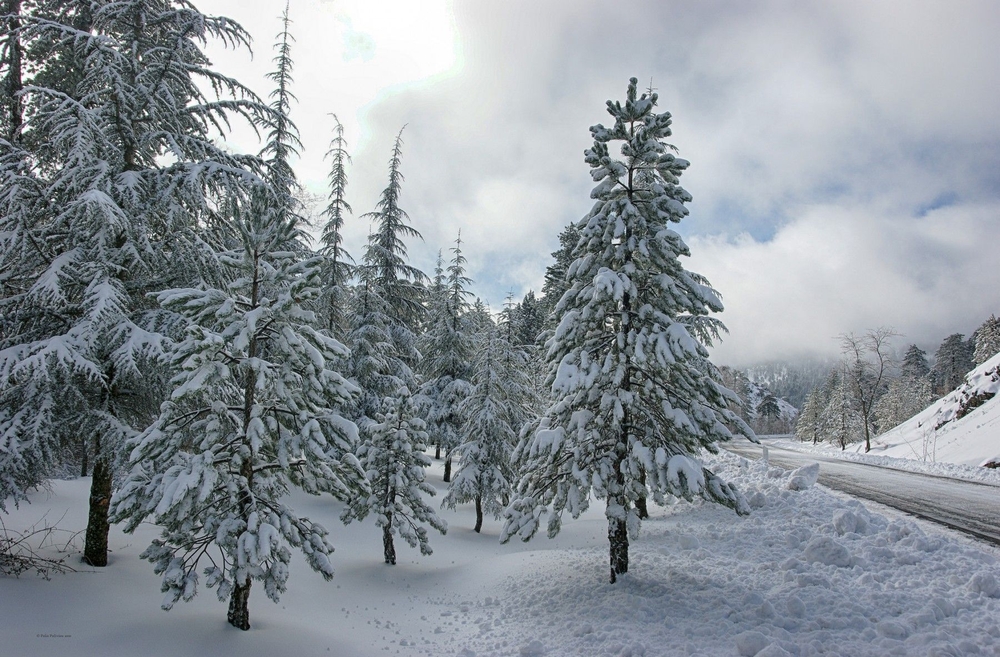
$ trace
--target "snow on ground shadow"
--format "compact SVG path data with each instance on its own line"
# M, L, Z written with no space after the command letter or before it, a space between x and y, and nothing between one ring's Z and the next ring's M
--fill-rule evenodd
M38 578L0 579L0 634L5 654L74 656L111 654L172 655L434 655L539 657L570 655L632 657L670 656L947 655L1000 654L1000 571L993 548L897 515L886 517L816 486L791 491L792 473L724 454L708 464L743 490L755 511L746 519L711 504L656 506L631 549L631 572L615 585L607 584L607 542L603 508L598 504L551 541L540 535L528 543L497 544L498 522L487 523L482 536L472 533L473 514L469 506L445 515L451 525L447 536L433 538L434 556L401 551L400 566L382 565L380 533L370 521L344 528L337 520L341 506L317 498L297 497L294 504L331 529L338 575L328 584L299 561L293 561L289 590L277 606L260 596L251 599L251 632L242 633L225 625L225 606L208 590L168 613L159 610L158 579L137 556L156 532L145 526L134 537L112 532L112 568L57 576L48 582ZM7 523L35 517L70 500L69 522L86 522L86 480L54 483L54 494L12 513ZM441 491L440 463L436 463L429 479Z

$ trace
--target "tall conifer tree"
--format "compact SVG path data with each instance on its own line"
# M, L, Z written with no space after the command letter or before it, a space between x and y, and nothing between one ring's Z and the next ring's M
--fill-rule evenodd
M670 135L671 114L656 112L657 94L637 94L635 78L631 79L625 103L608 101L607 109L615 124L590 128L595 143L584 155L597 185L591 195L597 201L588 216L579 222L580 237L572 251L574 259L567 272L568 288L556 308L559 323L547 345L553 400L530 444L526 473L508 510L501 539L530 539L540 526L542 509L549 509L548 534L558 534L565 511L576 517L587 509L591 496L605 500L610 548L610 582L629 570L628 545L640 528L636 502L648 496L660 501L668 494L689 498L697 496L729 506L741 514L749 512L744 496L698 463L697 454L733 437L727 424L752 437L752 431L728 406L740 400L720 383L718 370L709 362L703 342L723 327L707 313L723 310L718 296L703 277L684 270L680 258L689 255L688 247L669 226L685 217L690 196L678 183L689 163L674 156L664 139ZM611 154L612 143L621 143L621 158Z
M461 441L461 432L465 419L462 412L464 400L472 393L471 372L473 353L473 338L467 315L469 310L468 297L473 296L466 288L472 282L465 274L466 260L461 249L460 233L451 251L453 256L448 266L437 298L430 303L433 314L429 319L429 325L419 342L423 358L421 367L425 381L421 389L421 400L432 442L445 450L444 482L451 481L452 451Z
M132 442L129 479L115 498L115 514L131 531L150 514L165 529L143 554L163 576L164 608L196 594L199 563L214 545L219 557L204 572L221 599L229 598L228 622L241 630L249 629L249 596L253 580L262 580L267 596L276 601L285 589L291 546L300 548L311 566L329 580L333 573L325 528L295 514L282 499L292 485L314 494L329 492L346 501L366 490L365 479L352 452L357 443L357 427L342 416L355 390L332 367L348 355L344 346L318 330L314 314L304 309L319 297L323 258L301 258L306 250L294 193L299 187L290 163L301 143L290 116L292 72L290 21L286 4L276 46L275 71L268 76L276 84L265 120L266 140L261 155L266 167L265 183L254 187L246 204L230 206L239 235L237 248L219 255L220 263L231 272L228 286L169 290L158 295L161 305L185 318L185 338L172 349L175 388L155 423Z
M258 159L225 153L213 139L235 113L258 122L268 109L242 84L211 69L200 47L211 38L236 46L247 44L249 36L232 20L205 16L190 6L152 0L105 3L32 3L33 13L24 15L21 32L31 56L32 85L23 87L23 149L18 153L4 145L0 175L1 268L7 277L2 313L6 322L0 354L0 431L35 455L41 443L75 438L94 459L90 511L84 556L91 565L107 563L107 513L117 448L154 417L163 392L165 344L171 318L153 304L150 294L180 284L217 278L218 271L209 255L224 239L219 208L239 201L263 169Z

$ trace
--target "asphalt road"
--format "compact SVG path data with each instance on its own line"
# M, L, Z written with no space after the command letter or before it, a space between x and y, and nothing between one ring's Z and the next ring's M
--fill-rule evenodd
M1000 546L1000 487L936 476L908 472L803 453L771 446L765 442L769 453L768 462L776 466L793 469L815 462L820 464L819 483L859 498L871 500L959 531ZM726 449L745 457L759 459L763 455L761 446L747 442L735 441L725 445Z

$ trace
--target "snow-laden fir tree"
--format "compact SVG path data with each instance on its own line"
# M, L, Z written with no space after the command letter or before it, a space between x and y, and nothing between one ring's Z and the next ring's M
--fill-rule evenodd
M389 180L373 211L362 215L374 224L374 229L370 236L365 256L383 296L390 307L393 337L399 344L401 357L410 359L410 365L414 366L419 355L415 348L415 330L423 320L425 312L423 303L425 276L421 270L408 263L405 238L423 239L421 234L407 222L409 217L399 204L403 179L401 170L402 144L402 128L395 140L389 167Z
M822 437L821 426L822 412L826 403L821 389L814 389L807 397L795 425L795 436L801 442L810 442L816 445Z
M678 234L668 226L686 216L689 195L677 180L689 163L674 156L664 139L670 135L671 114L655 112L657 94L637 95L635 78L630 81L626 101L606 103L615 124L590 128L595 141L585 157L597 185L590 196L597 201L588 216L579 222L580 234L566 278L571 284L557 306L558 325L547 346L553 401L527 448L527 469L507 510L501 540L532 538L547 511L549 537L559 532L565 511L575 518L588 508L591 496L605 500L610 548L610 582L628 571L628 539L637 535L640 522L635 502L648 496L661 503L668 494L690 499L697 496L734 508L740 515L750 512L743 495L700 464L696 455L734 437L727 424L749 437L754 433L727 407L740 401L718 381L719 373L709 361L704 342L723 327L707 313L723 310L718 296L703 277L685 270L679 258L690 253ZM620 157L610 151L613 144L620 144Z
M973 367L973 360L974 346L964 339L964 335L956 333L947 337L941 344L935 354L933 367L930 372L933 393L937 395L943 395L955 389L963 383L966 375Z
M820 426L825 439L845 450L847 445L861 440L863 436L863 428L861 424L861 416L855 405L855 400L846 363L841 368L832 370L826 387L829 392L826 405L821 415Z
M474 392L463 402L462 413L466 418L461 431L461 443L454 451L459 465L442 505L454 509L458 504L474 502L476 513L475 532L481 532L484 513L499 518L510 497L515 479L511 458L521 427L530 419L533 394L526 352L511 342L515 337L510 320L511 304L501 316L499 327L491 323L477 336L472 378Z
M340 517L346 523L362 519L373 513L376 518L376 525L382 529L385 564L396 565L395 537L400 537L425 555L431 554L427 525L443 534L447 531L447 524L424 499L435 494L434 488L425 482L425 468L430 465L430 460L424 453L427 436L424 422L416 416L412 398L406 388L401 388L392 396L385 399L383 405L384 411L365 427L365 438L357 453L364 467L370 486L370 494L351 499Z
M420 233L407 223L408 216L399 205L402 177L400 170L402 141L401 132L396 138L390 163L389 182L373 212L363 215L374 223L358 271L359 282L355 291L349 321L348 345L353 353L347 368L351 380L360 387L359 403L355 408L353 417L362 429L384 411L382 404L400 389L413 390L418 386L413 368L420 360L415 329L423 316L422 297L424 274L408 263L404 237L420 237Z
M347 283L352 274L353 260L342 244L345 218L353 212L346 199L347 177L346 167L352 161L346 149L347 145L343 127L336 115L331 114L335 124L333 140L326 155L331 161L331 170L328 177L330 189L327 204L323 212L326 222L323 227L320 252L327 258L326 273L327 282L321 305L326 327L334 335L341 335L348 330L345 310L347 303Z
M249 36L232 20L205 16L191 6L152 0L126 2L76 3L36 2L23 17L22 34L35 58L27 68L34 76L23 88L22 146L0 145L0 263L4 325L0 355L0 427L5 453L52 454L51 443L80 443L84 470L90 454L94 460L85 560L103 566L107 558L107 512L117 445L152 421L162 394L164 338L170 318L152 304L151 292L218 277L211 254L221 241L217 208L246 195L247 184L263 172L258 159L228 154L214 140L235 112L257 122L268 109L242 84L212 70L200 47L212 39L236 46L246 44Z
M550 330L554 329L558 318L554 314L558 303L571 284L567 277L568 270L575 258L574 254L580 237L580 226L575 222L565 227L558 237L560 248L550 254L555 261L546 268L542 290L542 302L545 308L544 327Z
M443 313L441 306L448 300L445 291L445 280L443 251L439 249L436 258L434 272L430 280L426 293L426 301L427 311L425 315L425 326L421 327L425 333L433 324L435 319ZM442 444L434 444L435 453L434 458L438 460L442 459Z
M419 402L426 421L431 442L445 452L444 482L450 482L453 458L452 451L461 441L461 433L465 420L462 405L472 392L471 376L474 345L472 329L468 319L469 305L467 299L472 295L466 288L472 282L465 274L466 260L461 250L461 238L460 233L451 251L453 255L440 287L436 292L439 297L432 299L428 326L418 344L422 356L421 369L424 381L420 389Z
M876 401L874 409L874 417L877 433L883 433L909 419L929 406L932 401L929 381L926 377L916 378L901 376L890 381L886 392Z
M238 276L225 288L204 287L168 290L158 295L159 303L188 320L185 336L172 350L174 389L155 423L130 442L130 474L113 499L113 518L131 532L149 517L164 530L142 554L162 576L163 608L196 595L201 565L207 586L214 587L220 600L229 599L228 622L241 629L249 629L249 596L253 581L261 581L267 596L276 602L286 586L292 547L300 549L310 566L328 580L333 574L327 530L288 507L286 496L293 486L311 494L329 493L346 502L366 494L365 478L352 452L358 436L356 426L340 414L355 389L330 364L347 356L345 347L316 328L314 315L303 307L318 297L322 284L322 257L302 261L285 247L300 237L293 218L250 212L240 220L242 247L221 257Z
M299 185L291 165L291 159L298 155L298 149L302 146L297 128L290 118L291 104L295 98L291 90L293 65L291 54L291 45L294 39L290 32L291 21L287 3L280 18L282 29L277 36L274 48L277 52L273 59L275 69L267 73L267 78L275 84L269 96L271 100L269 106L272 111L265 116L262 122L266 131L264 144L261 155L267 165L268 180L278 205L270 209L279 221L287 221L285 215L296 212L300 204L296 197Z
M0 136L11 144L18 143L23 120L23 110L21 92L23 88L23 46L20 33L22 0L5 0L0 7L3 16L0 20L3 27L0 45Z
M517 344L526 347L536 347L545 319L543 308L544 304L537 299L533 291L529 290L518 304L513 316Z
M359 389L351 415L362 430L381 413L384 400L393 396L399 390L413 384L416 378L407 361L397 350L397 345L393 338L391 308L385 299L369 256L372 249L368 248L362 263L358 268L359 280L353 294L349 318L348 344L351 351L347 363L347 372L350 379Z
M528 423L535 419L544 410L534 378L536 370L531 360L537 352L531 344L526 345L521 343L518 336L518 305L514 304L512 295L507 298L504 309L498 316L496 325L501 344L503 364L500 371L509 383L505 387L505 392L508 402L507 407L510 417L510 425L518 432ZM492 328L492 322L486 328Z
M1000 352L1000 320L995 315L991 315L975 332L975 348L973 356L973 361L975 365L979 365L985 362Z
M927 353L914 344L912 344L907 348L900 366L900 376L915 379L926 378L930 372L930 368L927 362Z

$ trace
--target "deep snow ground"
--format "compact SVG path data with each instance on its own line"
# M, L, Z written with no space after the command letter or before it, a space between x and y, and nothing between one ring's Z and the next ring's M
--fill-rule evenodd
M701 503L656 507L631 549L632 571L615 586L606 584L607 530L599 503L578 521L567 520L559 537L498 545L499 522L487 521L482 536L472 532L472 510L443 513L451 525L447 536L432 536L433 556L398 545L400 564L391 568L382 564L380 534L370 521L345 527L338 522L339 504L305 496L294 499L298 512L324 520L337 547L335 580L326 583L296 557L288 591L276 606L257 587L251 597L251 631L242 633L225 624L225 605L204 587L192 603L180 603L170 612L160 611L159 579L138 556L156 530L143 526L134 537L112 530L112 565L100 571L79 566L77 554L68 557L80 571L43 580L31 575L0 579L0 653L12 655L308 655L363 656L374 655L607 655L627 657L670 655L947 655L1000 654L1000 569L996 550L922 523L868 508L818 487L789 491L789 473L728 455L712 461L712 467L741 487L755 509L748 519L724 509ZM4 520L9 527L27 526L45 513L66 529L84 526L88 480L54 482L52 494L41 492ZM429 477L441 490L440 462Z

